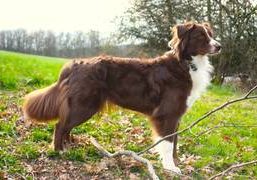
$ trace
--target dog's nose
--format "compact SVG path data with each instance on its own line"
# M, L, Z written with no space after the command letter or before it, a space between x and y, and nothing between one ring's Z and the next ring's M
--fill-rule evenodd
M220 43L216 41L215 42L214 44L213 44L216 50L219 51L220 51L222 47Z
M221 50L222 47L221 44L218 44L215 46L218 51Z
M215 51L220 51L222 47L220 43L217 41L213 39L211 39L210 44L210 46L211 44L214 49L215 47Z

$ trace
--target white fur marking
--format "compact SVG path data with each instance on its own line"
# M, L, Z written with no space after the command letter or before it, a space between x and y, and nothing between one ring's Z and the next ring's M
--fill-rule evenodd
M187 106L190 107L192 106L196 99L198 99L202 93L206 90L207 86L210 84L211 76L210 74L212 73L213 69L212 65L210 64L207 56L198 55L196 56L192 56L192 63L196 65L197 69L198 70L194 71L190 68L189 74L190 73L193 84L192 89L190 93L190 95L187 99Z
M176 166L174 162L173 155L174 143L172 143L166 140L164 140L156 146L156 149L159 154L160 157L162 161L163 168L170 171L181 174L181 172L179 168L177 167ZM158 137L157 136L156 141L157 141L162 138Z
M215 52L215 46L220 46L220 43L212 38L213 37L210 37L206 28L204 28L205 31L207 36L210 40L209 44L212 46L211 51L214 52Z
M220 44L215 40L213 38L209 38L212 39L210 41L210 45L217 46Z

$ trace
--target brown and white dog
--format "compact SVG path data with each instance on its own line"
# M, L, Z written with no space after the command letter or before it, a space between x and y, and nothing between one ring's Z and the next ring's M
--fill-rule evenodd
M72 128L81 124L86 121L99 111L106 101L149 115L157 140L164 136L175 132L181 117L206 88L210 81L210 75L212 69L207 56L220 52L222 46L212 38L212 30L208 23L198 24L192 22L178 25L173 28L173 38L170 43L172 50L161 56L151 59L124 58L116 57L103 56L80 60L76 60L68 62L61 71L58 81L52 85L44 89L35 91L26 96L23 108L24 113L27 118L37 120L43 122L53 119L60 118L55 128L54 139L54 150L63 150L63 145L70 141L70 132ZM177 137L166 140L160 143L157 147L164 168L179 173L180 171L173 161L176 154L176 145Z

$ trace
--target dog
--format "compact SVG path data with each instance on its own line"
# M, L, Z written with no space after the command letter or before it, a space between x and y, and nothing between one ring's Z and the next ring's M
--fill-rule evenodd
M207 87L211 79L210 75L213 69L208 60L208 56L217 54L221 51L221 47L220 43L213 39L213 34L212 29L208 23L198 23L189 22L177 25L172 29L173 33L173 37L169 44L172 49L163 55L152 59L126 58L106 56L102 56L79 60L73 60L64 65L57 82L50 86L44 89L34 91L26 96L23 107L23 112L27 119L33 119L43 122L58 118L60 120L56 123L53 141L55 151L63 150L64 144L70 142L70 132L74 127L79 125L91 118L96 113L101 110L105 102L110 102L118 105L144 114L148 116L153 127L155 136L157 140L169 134L176 132L181 117ZM160 156L164 168L180 174L180 170L176 165L174 161L177 157L176 150L177 136L165 140L158 144L156 148Z

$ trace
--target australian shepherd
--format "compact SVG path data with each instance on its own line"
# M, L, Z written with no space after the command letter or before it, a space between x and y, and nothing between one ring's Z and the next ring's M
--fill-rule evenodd
M125 108L140 112L148 116L153 127L156 140L161 138L176 131L181 117L206 88L210 81L210 74L213 68L208 60L208 55L218 54L221 49L220 43L213 39L212 29L208 23L201 24L189 22L188 23L177 25L172 29L173 33L173 37L169 44L172 49L163 55L150 59L128 58L102 56L79 60L73 60L64 65L57 82L47 88L35 91L26 96L23 110L26 118L33 119L43 122L58 118L59 120L55 127L54 137L53 141L55 150L63 150L64 144L70 142L70 133L73 128L90 119L93 115L99 111L106 101L113 103ZM180 169L175 165L174 160L176 157L176 148L177 136L163 141L156 147L165 169L179 173Z

